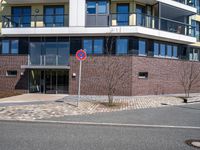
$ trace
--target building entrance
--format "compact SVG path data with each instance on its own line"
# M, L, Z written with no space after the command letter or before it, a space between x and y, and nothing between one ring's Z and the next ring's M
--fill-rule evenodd
M29 92L32 93L38 93L55 94L66 94L68 93L69 83L69 70L30 70L29 73Z

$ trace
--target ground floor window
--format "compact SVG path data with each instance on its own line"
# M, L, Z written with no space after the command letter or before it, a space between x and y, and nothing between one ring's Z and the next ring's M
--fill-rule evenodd
M200 54L198 49L192 48L191 47L189 54L189 60L195 61L199 61L199 54Z
M116 54L127 54L128 52L128 39L117 39L116 42Z
M166 43L154 42L153 48L154 54L155 57L159 57L160 55L160 57L173 58L177 58L178 56L178 46L175 44Z
M103 54L104 52L104 39L102 38L93 39L87 38L89 39L83 39L83 48L87 53L88 54L98 54L96 55L100 54Z
M2 54L18 54L19 52L19 40L15 40L17 39L13 40L2 40Z

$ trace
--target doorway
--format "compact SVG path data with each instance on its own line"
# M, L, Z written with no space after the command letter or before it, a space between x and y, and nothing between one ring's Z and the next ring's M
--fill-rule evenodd
M69 83L69 70L30 70L29 73L29 92L32 93L38 93L55 94L66 94L68 93Z

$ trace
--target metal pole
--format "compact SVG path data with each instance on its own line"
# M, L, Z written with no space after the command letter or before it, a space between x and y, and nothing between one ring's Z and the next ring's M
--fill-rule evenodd
M81 84L81 73L82 65L82 61L80 59L80 63L79 74L79 79L78 90L78 94L77 107L78 107L80 99L80 92L81 88L80 90Z

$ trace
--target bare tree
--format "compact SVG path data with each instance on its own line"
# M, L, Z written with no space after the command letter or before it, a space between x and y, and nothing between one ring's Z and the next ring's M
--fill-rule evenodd
M131 70L132 64L128 63L126 58L122 58L119 56L114 56L112 55L112 51L115 39L112 37L108 36L106 39L106 44L105 42L106 49L105 47L106 52L105 61L102 61L102 70L103 70L102 74L101 79L103 79L105 84L105 89L107 93L109 105L113 105L113 97L116 93L117 89L121 88L125 88L127 85L128 79L130 79L131 75ZM129 84L131 84L130 82Z
M199 64L198 64L194 62L182 62L180 68L179 73L179 77L180 85L183 87L186 99L187 98L189 98L191 90L193 89L191 88L199 87L200 83L200 69Z

